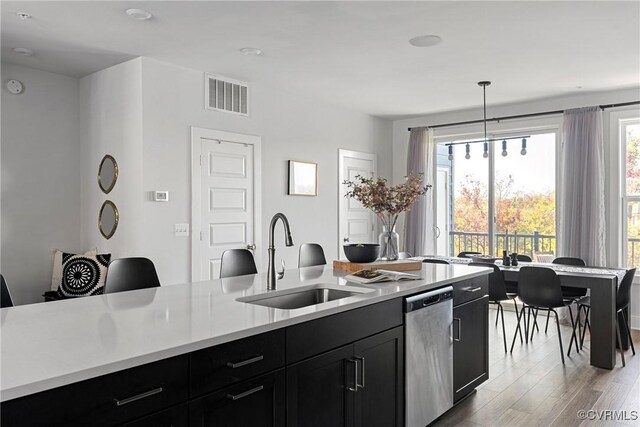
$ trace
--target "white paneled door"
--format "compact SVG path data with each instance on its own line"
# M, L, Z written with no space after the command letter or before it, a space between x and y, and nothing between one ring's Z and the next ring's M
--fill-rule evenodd
M259 226L260 222L259 207L260 190L259 185L259 137L203 129L193 128L192 132L193 156L192 174L193 184L193 258L192 267L194 280L208 280L218 278L222 253L228 249L250 249L257 255L261 249ZM255 261L259 267L259 256Z
M355 180L357 175L369 177L375 177L377 170L377 155L340 149L339 154L339 184L340 188L339 197L339 246L338 251L341 259L346 259L343 249L343 243L377 243L376 218L372 211L363 207L361 203L352 198L344 198L348 188L343 184L344 180Z

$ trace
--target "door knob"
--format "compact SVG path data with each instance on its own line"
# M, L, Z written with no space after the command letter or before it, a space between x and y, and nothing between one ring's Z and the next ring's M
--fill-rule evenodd
M246 248L249 250L254 250L256 249L256 245L254 244L250 244L249 246L248 244Z
M349 242L349 237L345 237L344 239L343 237L343 242Z

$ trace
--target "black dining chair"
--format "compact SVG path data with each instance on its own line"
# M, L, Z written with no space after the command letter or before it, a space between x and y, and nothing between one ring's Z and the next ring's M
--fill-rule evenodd
M4 277L0 273L0 308L5 308L14 306L9 290Z
M423 263L443 264L449 265L450 264L448 261L441 259L423 259Z
M587 288L578 288L561 286L562 294L564 299L571 300L575 302L579 299L585 296L587 292ZM577 266L586 266L585 261L579 258L569 257L556 257L552 262L552 264L560 265ZM550 314L548 312L545 329L545 333L547 333ZM578 311L577 317L577 321L579 332L581 327L580 324L580 320L579 316L580 312Z
M221 259L220 270L220 278L224 278L247 275L253 274L257 274L257 270L253 255L248 249L231 249L223 252Z
M622 324L625 327L633 355L636 354L630 330L629 320L625 315L625 310L630 306L631 296L631 289L636 270L635 268L627 271L620 284L617 291L616 302L616 337L621 356L623 367L626 366L625 362L624 351L622 347L619 317L621 316L623 320ZM577 301L579 314L583 309L585 313L585 325L582 332L580 340L580 348L583 348L584 339L587 328L590 330L589 315L591 304L590 296L586 296Z
M517 294L507 292L507 290L502 270L494 264L484 263L471 263L468 265L480 267L492 268L493 272L489 274L489 303L497 305L496 321L495 324L497 326L499 316L501 319L505 354L507 351L507 340L504 320L503 309L501 302L511 300L514 304L517 317L519 314L518 305L516 301ZM520 330L520 339L522 343L522 333Z
M298 268L319 265L323 265L327 264L323 249L319 244L313 243L303 243L300 247L299 254Z
M155 267L152 261L147 258L139 257L133 257L129 258L121 258L110 261L104 288L105 294L159 287L160 284Z
M469 251L462 251L464 252L460 252L457 257L462 258L469 258L469 255L482 255L482 253L481 252Z
M532 258L530 256L522 254L518 254L516 258L518 262L532 262Z
M523 308L518 317L518 322L515 335L512 342L511 351L512 353L515 343L516 335L521 329L521 322L527 309L529 309L529 316L532 309L536 313L540 310L546 311L554 313L555 317L562 361L563 365L565 363L560 326L558 315L555 309L565 307L569 308L572 330L571 344L575 339L576 345L576 351L579 351L577 338L575 334L575 325L572 311L570 306L573 301L569 301L563 298L560 284L560 280L556 272L550 268L542 267L533 267L527 266L520 268L518 281L519 297L523 304ZM532 329L531 340L533 337L533 331ZM567 355L570 356L570 349Z
M413 255L409 252L399 252L398 257L398 259L408 259L413 257Z

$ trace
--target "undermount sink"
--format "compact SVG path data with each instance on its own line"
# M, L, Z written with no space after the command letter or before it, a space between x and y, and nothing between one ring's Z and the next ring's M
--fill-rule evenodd
M317 305L323 303L366 293L372 291L349 287L339 287L334 285L324 284L316 284L314 285L266 293L237 299L237 301L281 309L294 309Z

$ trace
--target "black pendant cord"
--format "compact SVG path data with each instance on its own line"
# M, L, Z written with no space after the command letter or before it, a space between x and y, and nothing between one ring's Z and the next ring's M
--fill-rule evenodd
M488 119L486 119L486 110L485 110L485 119L449 123L426 126L417 126L413 128L407 128L410 131L415 128L419 128L421 127L434 129L438 128L458 126L476 124L485 122L485 128L487 122L499 122L509 120L528 118L563 114L566 110L559 110L542 112L507 116L496 117ZM612 108L629 106L640 105L640 101L632 101L628 102L599 105L600 110L604 110Z

